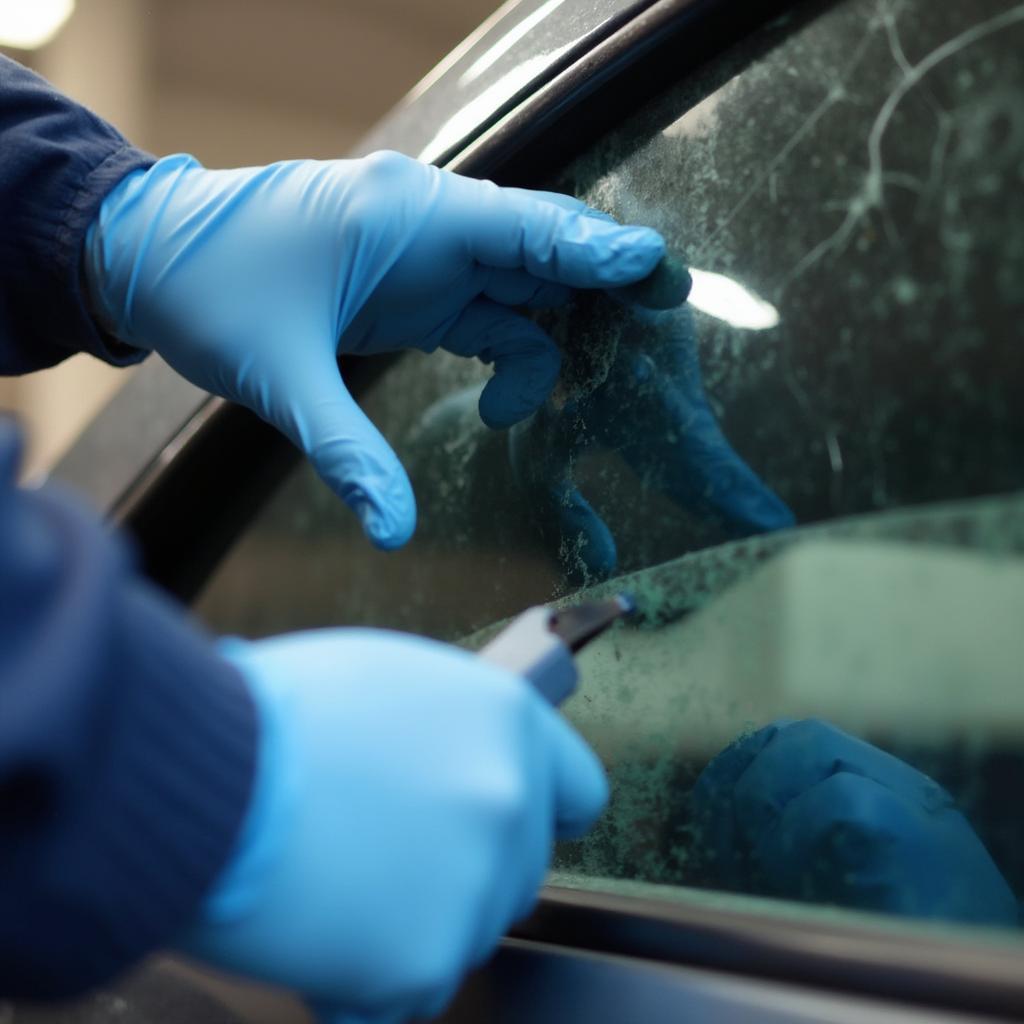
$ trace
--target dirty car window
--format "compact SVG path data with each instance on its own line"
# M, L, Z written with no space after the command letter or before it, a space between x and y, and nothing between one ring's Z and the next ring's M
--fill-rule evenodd
M213 626L253 634L321 624L362 623L407 629L477 646L526 604L626 588L637 596L641 613L583 654L583 684L565 711L598 751L612 776L613 804L593 834L557 850L555 881L569 885L689 895L696 889L941 920L1015 926L1024 880L1024 822L1017 795L1024 780L1024 558L1024 61L1024 4L995 0L940 5L921 0L854 0L805 6L640 110L549 183L623 219L657 226L694 281L688 304L663 310L657 298L587 296L542 317L566 355L553 399L534 419L505 433L484 430L474 408L486 370L442 355L405 357L363 400L410 470L420 506L420 530L407 550L387 555L368 550L353 520L304 467L293 475L226 559L198 605Z

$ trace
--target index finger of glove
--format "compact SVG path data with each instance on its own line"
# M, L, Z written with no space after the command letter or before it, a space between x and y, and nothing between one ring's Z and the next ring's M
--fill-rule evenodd
M574 196L565 193L543 190L536 190L510 187L506 187L505 192L521 196L528 200L544 200L571 212L580 212L600 220L615 224L617 222L613 216L605 212L589 206L583 201Z
M472 256L484 265L502 268L521 267L540 279L578 288L604 288L617 287L640 280L653 271L665 252L665 243L659 234L650 228L619 225L605 215L561 200L556 202L547 194L493 187L479 197L471 227L470 246Z

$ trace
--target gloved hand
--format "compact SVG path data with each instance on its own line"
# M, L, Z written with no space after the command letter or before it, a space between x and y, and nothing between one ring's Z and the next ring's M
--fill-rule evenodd
M130 175L109 194L87 236L86 274L98 318L123 342L158 351L176 370L201 387L247 406L280 429L309 456L323 479L357 512L370 539L385 549L402 545L414 531L416 507L409 482L395 454L347 393L336 368L337 353L367 354L413 347L429 352L439 347L494 364L495 374L480 399L480 414L491 427L507 427L540 406L558 375L559 353L545 333L509 307L563 303L570 288L609 288L641 279L654 268L664 251L661 236L647 228L624 228L571 197L509 189L445 172L390 152L359 160L286 162L259 168L210 171L186 155L171 156Z
M511 465L537 525L551 549L562 554L564 572L581 583L606 578L614 573L619 555L611 531L576 486L572 474L573 463L591 446L618 451L641 479L695 515L714 522L729 536L737 537L789 527L795 522L792 512L751 470L722 433L703 389L693 316L688 306L659 312L635 306L614 310L607 301L597 309L578 309L573 316L574 335L589 343L569 354L559 389L534 417L513 429L509 441Z
M530 912L546 871L554 835L578 835L592 823L606 802L604 770L588 747L528 683L454 647L402 634L338 628L257 642L227 641L222 650L251 686L260 713L261 743L257 780L237 850L206 902L200 919L180 947L217 966L296 989L329 1021L396 1020L436 1014L451 999L464 972L488 956L510 924Z
M906 763L820 720L779 721L733 743L706 766L693 789L695 821L716 882L729 889L900 914L977 923L1016 925L1018 913L1016 899L979 839L944 788Z

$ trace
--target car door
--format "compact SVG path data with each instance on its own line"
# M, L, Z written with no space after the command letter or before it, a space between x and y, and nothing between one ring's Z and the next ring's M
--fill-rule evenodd
M441 354L401 356L358 385L360 401L408 466L421 511L416 538L397 554L369 550L349 512L271 437L222 426L203 453L151 476L125 506L157 578L187 595L210 628L252 636L339 623L408 630L477 648L523 607L630 591L640 611L581 656L581 685L563 711L601 755L613 786L610 809L589 837L559 845L540 905L461 994L451 1020L1010 1020L1024 1013L1017 897L1024 889L1022 619L1024 611L1024 287L1024 66L1024 5L1005 0L939 5L922 0L841 0L764 8L722 3L654 3L461 140L450 166L508 183L566 190L621 219L652 224L666 236L675 265L643 293L580 297L565 308L535 312L564 350L564 371L552 399L535 418L504 433L486 431L474 408L488 369ZM196 526L193 558L174 556L176 515Z

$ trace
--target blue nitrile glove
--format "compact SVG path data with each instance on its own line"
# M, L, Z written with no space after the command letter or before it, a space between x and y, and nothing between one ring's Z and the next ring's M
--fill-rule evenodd
M735 742L707 765L693 789L695 823L703 829L701 841L716 883L730 889L899 914L979 923L1015 925L1019 914L1015 897L988 853L946 790L910 765L820 720L779 721Z
M257 779L238 848L207 899L200 919L179 946L216 966L294 989L305 996L327 1022L397 1020L440 1012L466 971L489 955L510 924L530 912L546 873L553 837L584 832L604 807L608 787L599 761L567 723L523 680L454 647L403 634L357 629L335 629L291 635L259 642L226 641L221 649L251 686L261 715L261 745Z
M648 275L663 254L663 240L649 228L624 228L571 197L509 189L448 173L391 152L359 160L286 162L259 168L210 171L186 155L171 156L128 176L107 198L87 237L86 272L98 317L123 342L158 351L173 367L200 387L239 402L274 424L308 455L324 480L359 514L369 538L385 549L405 543L415 527L415 505L409 481L395 454L348 394L336 369L337 353L369 354L406 348L446 350L494 363L495 375L480 398L480 414L491 427L507 427L541 405L557 376L560 355L544 331L509 307L563 303L570 287L599 288L622 285Z
M693 317L688 305L662 312L635 307L616 310L606 303L593 311L595 324L586 323L586 310L576 311L574 333L587 340L600 339L604 351L569 352L565 386L527 422L515 427L510 436L510 456L514 474L528 497L534 518L552 548L567 557L563 569L571 575L600 580L614 573L617 561L616 543L609 529L573 482L572 465L590 445L618 451L641 479L695 515L714 522L733 538L793 526L793 512L765 485L734 450L720 428L703 389Z

